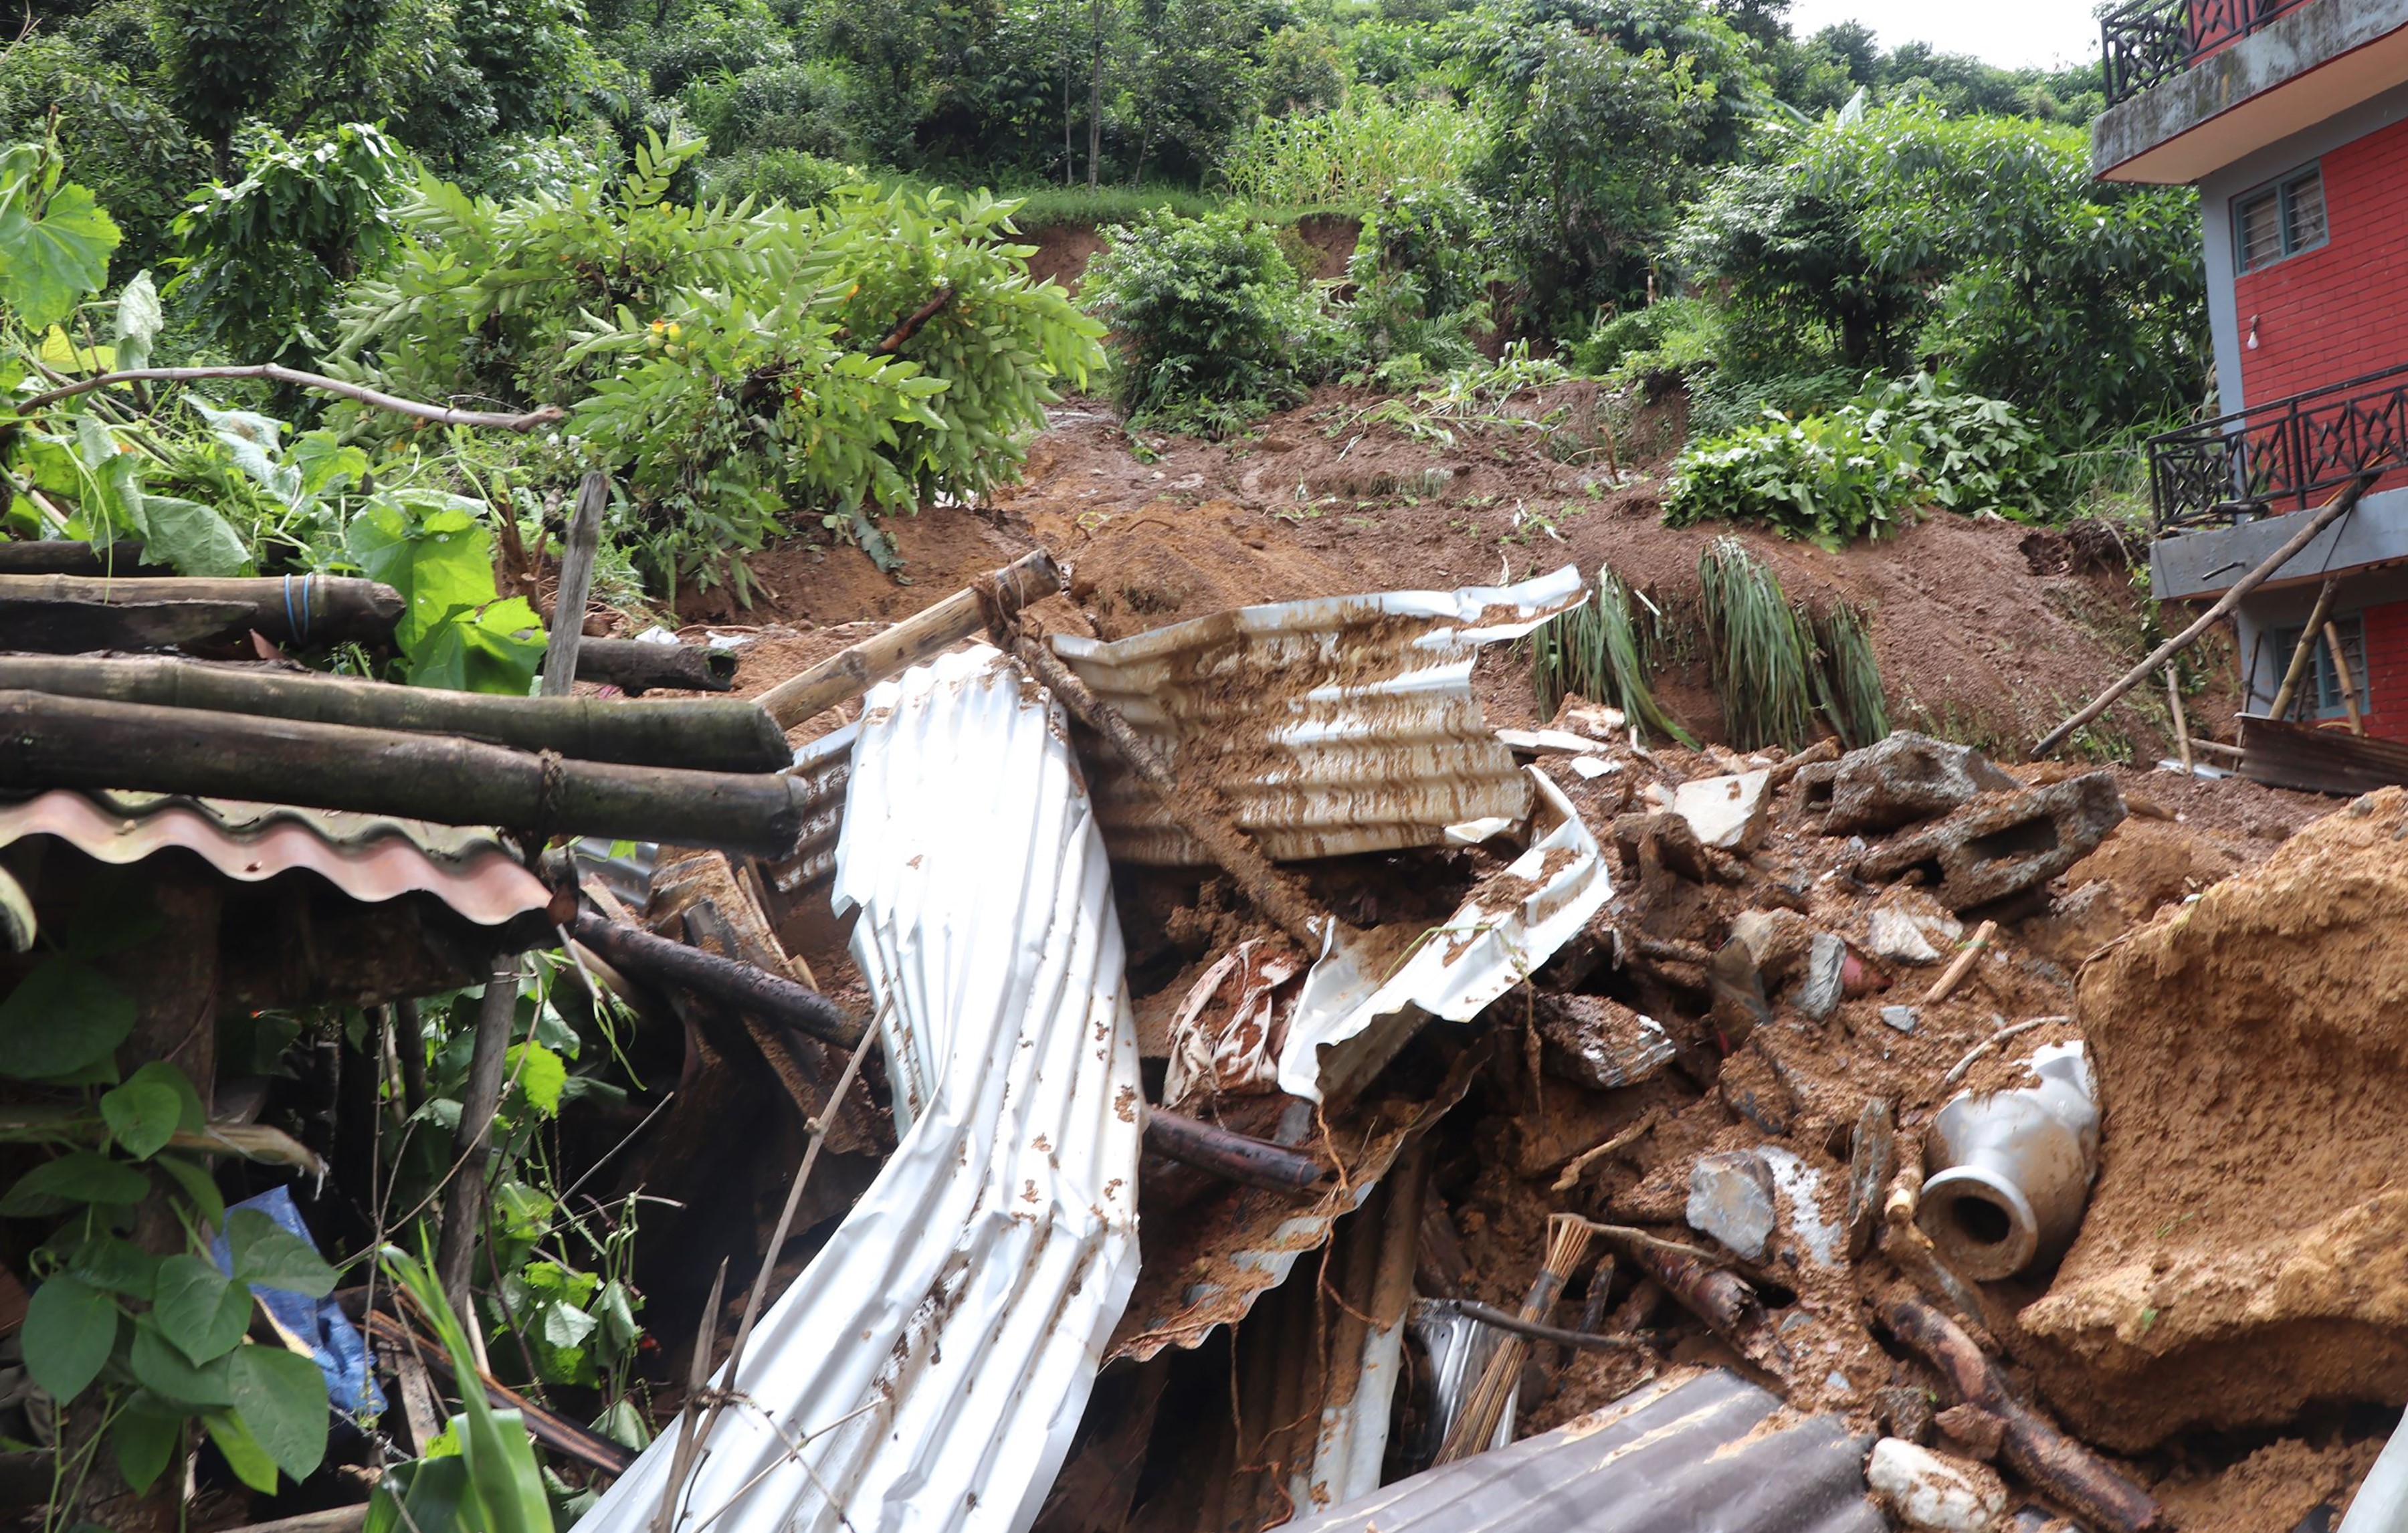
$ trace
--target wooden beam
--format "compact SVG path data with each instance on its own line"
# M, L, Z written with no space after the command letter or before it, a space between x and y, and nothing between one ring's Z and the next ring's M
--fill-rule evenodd
M378 643L390 638L404 609L403 598L393 587L364 579L317 576L219 579L173 576L128 580L79 576L0 574L0 601L69 601L114 605L182 601L238 604L248 609L248 625L276 641L317 645L354 640Z
M659 936L634 925L612 922L593 911L581 910L567 929L575 938L632 977L662 986L690 990L739 1013L750 1012L847 1049L858 1046L865 1030L864 1023L828 998L781 976Z
M654 689L726 693L732 689L738 660L732 650L682 644L659 644L635 639L583 638L577 647L576 680L617 686L632 695Z
M609 500L609 477L596 469L584 475L569 523L540 684L542 696L570 696L578 673L582 624L600 538L601 519Z

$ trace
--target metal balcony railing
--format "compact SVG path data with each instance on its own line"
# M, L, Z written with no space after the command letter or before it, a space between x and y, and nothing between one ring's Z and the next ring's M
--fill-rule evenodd
M2247 36L2309 0L2134 0L2101 18L2106 101L2111 107L2187 67L2200 57Z
M2408 364L2386 369L2149 438L2153 509L2157 536L2308 508L2315 497L2366 473L2408 467Z

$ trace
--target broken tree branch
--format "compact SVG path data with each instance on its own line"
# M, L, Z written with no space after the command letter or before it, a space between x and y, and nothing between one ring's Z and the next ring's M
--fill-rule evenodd
M1928 1361L1958 1397L1998 1417L2004 1426L2001 1456L2045 1496L2074 1511L2086 1521L2118 1533L2143 1533L2165 1526L2158 1503L2089 1450L2065 1435L2014 1396L1970 1338L1943 1315L1917 1300L1899 1295L1883 1306L1883 1320L1897 1338Z
M790 766L793 752L765 713L750 702L710 699L625 700L591 697L518 697L410 687L314 674L276 674L169 657L0 656L0 688L74 697L422 734L459 736L523 751L552 751L573 759L717 771L768 773Z
M457 1170L446 1197L435 1275L456 1311L466 1312L469 1306L473 1252L483 1223L486 1164L491 1157L493 1121L500 1104L509 1043L517 1010L519 959L514 953L494 960L478 1011L471 1058L453 1144Z
M0 575L0 602L70 602L118 606L187 601L240 605L248 625L280 643L331 644L350 640L379 642L391 638L405 604L395 588L366 579L310 575L252 578L154 577L133 580L70 575Z
M599 545L602 517L609 499L609 479L600 470L584 474L568 524L540 682L540 695L547 697L570 696L577 678L583 621Z
M738 659L733 651L715 647L627 639L583 638L577 649L576 680L617 686L632 696L652 689L700 691L721 693L731 691Z
M1062 571L1048 553L1040 549L991 574L982 581L865 640L838 652L772 688L757 699L783 730L792 727L990 625L997 618L1009 621L1023 609L1062 590Z
M939 288L933 297L902 320L894 330L870 351L872 356L893 356L931 320L952 302L955 290L948 286Z
M33 396L15 408L21 415L52 403L122 382L145 381L181 382L213 379L259 379L319 391L376 408L436 423L502 429L523 434L566 418L565 409L549 405L529 412L514 413L465 410L407 399L361 385L274 364L122 369L79 380Z
M2249 594L2309 545L2325 529L2353 509L2375 476L2363 475L2347 485L2279 549L2229 589L2209 610L2182 632L2165 642L2093 701L2037 741L2030 753L2033 759L2046 755L2075 730L2098 718L2113 704L2173 656L2186 649L2219 620L2230 612Z
M611 922L591 910L580 910L568 929L573 938L632 977L691 991L740 1012L750 1011L843 1048L858 1047L865 1031L863 1023L821 995L792 981L730 958L722 957L634 926Z
M0 691L0 786L22 788L142 789L393 815L451 824L491 825L546 835L566 833L651 839L783 856L801 838L808 788L787 775L704 772L568 760L452 738Z
M1526 1320L1493 1306L1479 1301L1467 1299L1456 1301L1461 1312L1488 1325L1529 1339L1569 1347L1594 1349L1626 1349L1644 1345L1635 1338L1571 1330Z
M1328 1177L1328 1168L1312 1156L1150 1105L1145 1110L1144 1138L1146 1148L1163 1156L1240 1183L1279 1192L1305 1192L1316 1188Z

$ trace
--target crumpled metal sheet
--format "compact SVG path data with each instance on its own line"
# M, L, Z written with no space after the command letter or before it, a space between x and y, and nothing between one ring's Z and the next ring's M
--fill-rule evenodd
M1776 1397L1726 1370L1669 1375L1560 1428L1386 1485L1342 1507L1284 1525L1293 1533L1656 1533L1670 1529L1713 1529L1716 1533L1884 1533L1890 1524L1868 1498L1862 1466L1871 1440L1852 1435L1838 1417L1817 1415L1778 1431L1756 1431L1781 1404Z
M1576 566L1502 588L1390 593L1253 607L1222 612L1109 643L1057 634L1050 641L1087 685L1162 750L1183 781L1214 784L1268 857L1285 861L1441 843L1446 826L1498 815L1517 823L1529 812L1529 786L1482 716L1469 679L1481 645L1518 638L1588 598ZM1114 856L1148 866L1203 866L1210 858L1167 817L1154 794L1116 761L1098 761L1097 809Z
M844 816L854 750L862 727L857 720L797 748L787 774L808 784L810 792L801 837L794 852L767 868L771 884L782 895L796 895L809 885L832 880L836 867L836 851Z
M120 866L136 863L170 847L193 851L226 878L254 883L295 868L314 871L357 902L377 904L414 891L431 894L469 922L491 927L549 904L551 892L489 831L371 814L144 792L50 790L23 800L0 803L0 846L35 835L56 836L95 859Z
M1308 975L1288 1026L1278 1075L1282 1091L1317 1102L1326 1094L1341 1099L1360 1090L1429 1017L1466 1022L1524 981L1577 934L1612 896L1612 880L1597 841L1560 788L1536 767L1525 769L1535 797L1529 846L1507 867L1474 889L1447 922L1426 934L1393 970L1367 973L1355 953L1341 946L1322 958Z
M1142 1089L1104 849L1058 708L989 648L920 666L868 695L837 858L838 908L859 907L852 951L878 1002L901 1144L819 1256L761 1321L736 1382L746 1401L724 1412L673 1526L729 1533L794 1529L874 1533L1025 1533L1059 1468L1137 1273L1136 1196ZM667 1431L578 1526L588 1533L639 1533L659 1508L677 1434Z

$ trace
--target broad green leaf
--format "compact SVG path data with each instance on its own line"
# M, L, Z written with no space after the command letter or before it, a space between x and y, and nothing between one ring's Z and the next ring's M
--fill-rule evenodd
M240 576L250 564L250 553L231 525L212 508L180 497L146 493L142 495L146 549L155 560L172 565L182 575L201 577Z
M613 1356L624 1355L640 1337L640 1330L633 1316L634 1304L629 1291L621 1281L613 1279L602 1285L595 1299L594 1312L600 1324L602 1340L607 1351Z
M66 1272L91 1286L149 1301L153 1297L160 1259L115 1235L98 1234L89 1238L64 1255Z
M195 1366L204 1365L236 1347L249 1325L253 1298L248 1286L231 1280L208 1260L187 1254L166 1257L160 1266L151 1314L162 1333Z
M598 1328L596 1319L585 1311L566 1304L547 1305L539 1333L548 1344L560 1348L578 1348Z
M121 1148L136 1160L146 1160L165 1145L179 1126L183 1105L176 1090L162 1082L136 1078L103 1095L99 1105L103 1117Z
M231 1366L236 1410L259 1443L283 1472L296 1482L308 1478L322 1459L327 1435L329 1405L324 1375L313 1360L277 1346L249 1344L236 1348Z
M112 1052L131 1030L136 1013L133 1000L92 967L63 954L50 957L33 970L0 1004L0 1074L20 1079L45 1079L78 1069Z
M478 519L479 503L456 495L415 490L374 503L353 520L346 535L347 549L369 577L394 586L407 603L394 639L406 652L414 652L431 632L462 609L476 609L494 601L497 595L491 566L489 533Z
M540 1473L521 1412L494 1410L481 1390L471 1390L464 1397L460 1438L468 1478L482 1511L485 1533L551 1533L552 1520ZM435 1327L461 1377L474 1377L476 1363L466 1332L427 1266L388 1247L384 1261L394 1279L408 1288Z
M138 272L122 287L112 328L116 345L116 366L125 369L138 369L149 365L150 349L163 324L163 313L158 292L147 268Z
M62 325L52 324L42 338L38 353L42 362L52 368L70 373L96 373L113 370L116 365L116 349L108 346L78 347L70 340Z
M120 1471L129 1487L138 1495L146 1492L167 1465L177 1444L182 1423L179 1417L129 1409L120 1416L111 1436L111 1445Z
M280 450L282 423L252 411L216 408L194 394L186 394L186 403L208 421L213 436L246 477L289 501L299 487L300 476L297 470L282 467L276 461Z
M109 1356L116 1340L121 1311L108 1295L63 1273L46 1282L33 1294L22 1326L22 1342L25 1365L33 1379L57 1401L71 1401L89 1386Z
M454 1452L438 1455L431 1451L425 1458L394 1465L373 1493L362 1533L455 1533L466 1526L461 1517L475 1504L465 1460Z
M223 1199L208 1167L171 1151L158 1155L150 1164L169 1174L179 1185L203 1222L214 1226L222 1225L226 1218Z
M256 1209L233 1210L226 1222L226 1234L234 1258L236 1277L246 1282L321 1298L332 1291L337 1279L335 1270L308 1244Z
M203 1425L238 1480L254 1491L272 1496L278 1488L277 1464L240 1418L221 1410L202 1415Z
M86 187L67 182L55 189L38 218L30 216L30 199L22 193L0 207L0 299L14 308L22 323L38 330L65 319L85 297L106 284L108 257L122 238L116 224Z
M510 1046L506 1068L529 1104L545 1116L556 1115L566 1076L566 1065L554 1052L537 1044L523 1043Z
M137 1382L164 1398L186 1406L226 1406L232 1403L229 1359L222 1355L197 1368L164 1335L151 1316L142 1316L136 1319L128 1363Z
M175 1127L180 1132L198 1133L206 1126L204 1111L196 1088L182 1069L167 1060L154 1060L142 1065L127 1078L126 1084L151 1084L164 1087L175 1095L179 1103Z
M0 1215L17 1217L48 1206L44 1199L60 1199L68 1203L127 1206L139 1202L150 1190L150 1181L140 1170L93 1151L76 1151L37 1167L22 1176L0 1201Z

